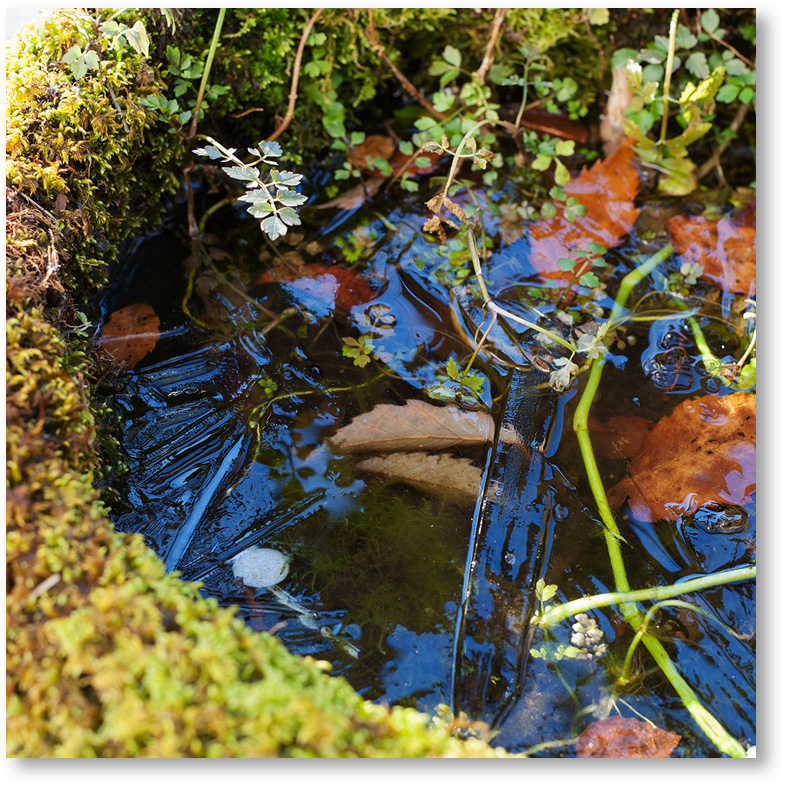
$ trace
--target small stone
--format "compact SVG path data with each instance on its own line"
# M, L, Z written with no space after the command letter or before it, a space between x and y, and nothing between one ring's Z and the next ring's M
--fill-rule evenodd
M247 586L255 588L269 588L280 582L289 574L289 559L281 552L273 549L253 547L246 549L233 558L233 571L235 578L241 579Z

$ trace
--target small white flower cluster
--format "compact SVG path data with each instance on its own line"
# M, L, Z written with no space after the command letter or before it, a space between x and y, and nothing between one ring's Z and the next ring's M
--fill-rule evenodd
M607 650L607 643L603 643L604 633L597 625L596 621L585 613L580 613L575 616L575 622L572 626L573 633L570 640L571 644L577 648L583 650L589 658L598 658L604 654Z

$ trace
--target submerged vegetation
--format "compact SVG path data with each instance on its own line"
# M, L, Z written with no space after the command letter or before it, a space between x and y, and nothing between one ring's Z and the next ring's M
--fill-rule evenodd
M606 658L616 642L586 613L611 605L631 637L610 656L623 663L604 700L613 703L633 681L635 651L645 648L715 751L738 758L748 754L749 739L737 738L698 696L653 620L663 609L681 607L744 637L698 605L679 600L678 582L632 588L620 506L595 455L590 414L605 366L622 368L636 328L649 323L677 324L697 356L692 391L755 397L754 163L729 151L754 147L755 15L751 10L658 11L523 9L199 9L61 10L31 25L9 50L7 84L8 670L8 752L20 756L505 756L456 721L366 702L324 662L293 656L273 634L256 632L193 583L178 580L138 535L114 531L106 507L123 508L116 492L95 490L121 476L124 458L111 394L122 387L122 365L92 335L90 298L103 286L124 242L157 225L171 207L187 226L184 290L169 295L196 334L228 335L260 365L233 392L244 408L236 444L281 483L287 506L309 504L310 444L288 483L286 459L262 439L265 425L299 398L360 392L350 406L367 409L385 384L472 410L498 408L504 396L498 380L531 367L563 403L580 391L573 421L583 473L609 561L610 592L576 599L543 580L515 591L537 596L530 655L563 679L560 662ZM394 628L421 634L442 622L445 584L460 585L470 534L433 526L450 518L454 500L411 504L382 492L340 515L314 515L279 536L304 567L297 579L303 591L354 603L356 624L371 629L379 652ZM301 232L317 209L356 210L378 193L398 194L421 204L414 267L444 292L441 330L452 343L419 365L394 342L397 315L376 299L379 277L362 277L389 236L403 234L385 219L336 239L326 266ZM257 259L233 260L209 232L239 202L260 225ZM333 280L333 306L292 304L259 295L260 285L327 278ZM328 340L342 365L334 385L308 364L330 320L320 323L318 307L336 315ZM687 582L690 593L755 579L754 563ZM624 244L648 200L671 218L645 233L632 254ZM525 240L526 272L509 276L496 253ZM288 409L291 448L307 429ZM275 340L288 347L293 361L271 360ZM373 564L373 582L355 587L352 576ZM355 488L339 460L326 473ZM570 645L554 644L567 620L573 617ZM672 377L685 365L654 355ZM459 492L476 494L475 465ZM432 466L415 457L416 485ZM157 341L158 319L137 331ZM189 546L178 532L175 568ZM701 215L677 213L686 196ZM587 709L604 722L597 700Z

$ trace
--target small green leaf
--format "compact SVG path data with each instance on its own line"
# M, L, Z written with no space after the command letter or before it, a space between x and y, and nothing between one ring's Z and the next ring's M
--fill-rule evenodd
M565 185L570 181L571 177L569 172L564 164L558 159L554 159L555 163L555 171L554 178L556 183L561 186Z
M548 169L553 159L549 156L538 154L534 161L532 162L531 167L538 171L544 171Z
M602 255L608 252L606 248L600 244L593 241L590 241L587 246L589 251L593 253Z
M459 68L461 64L461 54L458 49L448 44L443 51L443 57L446 62L455 68Z
M555 150L555 154L561 156L569 156L573 155L574 151L575 143L573 140L560 140L556 143Z
M401 140L398 147L401 153L405 155L412 155L414 151L413 142Z
M575 265L575 260L567 258L560 258L558 261L558 266L560 270L565 271L569 271L573 269Z
M599 286L600 282L595 273L590 271L582 275L579 280L580 284L589 288L594 288Z
M609 10L608 8L588 8L588 20L591 25L601 26L608 23L610 19Z
M709 33L714 33L719 26L719 16L714 9L709 9L702 13L700 21L702 29Z

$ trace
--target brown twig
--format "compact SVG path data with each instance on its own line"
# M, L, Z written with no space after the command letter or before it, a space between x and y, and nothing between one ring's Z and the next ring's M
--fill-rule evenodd
M706 31L704 28L703 31L711 38L734 53L737 57L747 64L751 68L755 71L755 63L744 56L735 48L712 32Z
M382 45L377 41L374 22L373 9L368 8L369 26L367 30L370 48L379 56L396 77L407 92L425 108L428 112L442 120L447 120L447 115L436 110L433 106L393 63L390 59Z
M729 145L731 140L727 140L715 150L712 156L699 167L696 176L699 181L709 173L714 168L719 166L721 157ZM737 133L745 119L750 107L749 103L740 106L729 128L735 133Z
M116 97L112 87L107 83L108 91L113 104L121 120L124 130L126 134L130 133L130 130L126 122L122 111L119 105Z
M276 140L288 126L293 118L295 105L297 96L297 91L301 61L305 45L315 22L325 9L319 8L311 17L306 25L302 36L300 40L293 67L293 73L291 86L287 111L280 125L267 140L269 142Z
M480 83L484 83L486 74L492 65L494 60L494 52L500 33L503 21L507 13L508 9L496 9L495 15L491 26L488 44L487 44L483 60L479 68L474 72L474 76Z

